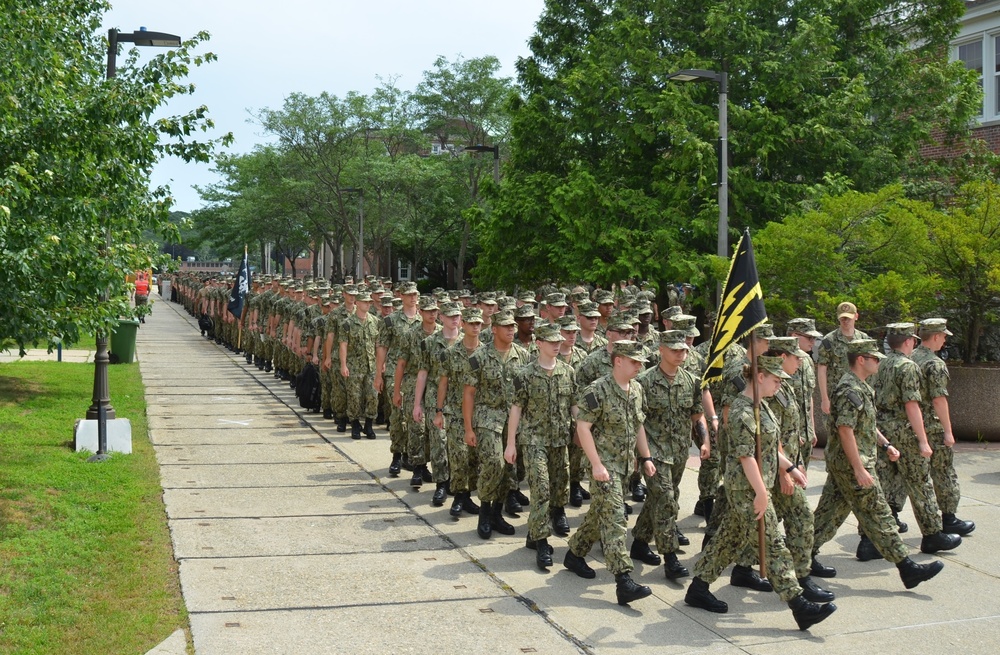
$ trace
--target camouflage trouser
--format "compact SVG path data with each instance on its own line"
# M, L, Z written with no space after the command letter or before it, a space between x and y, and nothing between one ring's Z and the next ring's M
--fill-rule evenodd
M714 538L720 530L730 509L728 497L725 485L719 485L716 490L714 498L714 505L710 519L706 526L705 534ZM734 561L741 566L752 567L759 563L759 550L755 544L748 544L741 555Z
M479 464L478 483L478 495L483 502L498 502L504 500L509 490L509 482L506 464L503 455L503 431L484 428L476 428L477 445L476 447Z
M332 394L331 408L334 416L339 418L347 415L347 386L346 381L340 373L339 355L333 359L334 376L332 375Z
M580 483L583 479L588 467L586 456L582 448L571 442L568 448L569 472L569 478L571 483Z
M353 369L349 367L350 375L345 381L347 400L346 415L352 420L374 419L377 413L377 394L374 387L374 371L365 372Z
M450 470L450 489L452 493L465 492L475 489L478 476L478 464L477 449L468 446L464 441L464 427L461 415L455 416L448 415L445 419L447 447Z
M756 550L758 541L758 526L753 509L754 492L743 490L734 493L730 490L728 494L729 507L718 533L709 543L699 560L695 564L693 573L709 584L715 581L726 567L738 560L748 547ZM791 555L786 547L778 526L778 521L773 506L769 501L765 513L765 553L767 568L767 577L782 600L786 602L801 594L802 590L798 583Z
M256 352L258 350L259 338L257 334L244 329L241 337L239 340L241 346L246 354L252 357Z
M434 483L449 481L451 476L450 472L448 447L446 430L436 428L433 423L434 414L433 410L429 413L425 412L425 433L429 443L432 474Z
M883 494L890 508L898 512L904 506L906 499L906 487L896 462L890 461L884 450L878 449L875 471L883 490Z
M416 465L426 464L430 458L430 446L427 436L426 421L414 421L413 412L416 380L414 376L404 376L400 389L402 398L401 416L406 434L406 446L404 450L408 455L410 463Z
M549 521L551 510L564 507L568 501L569 493L569 467L567 446L547 447L543 446L523 445L518 460L524 459L523 464L526 472L530 494L530 505L528 521L528 538L534 540L548 538L552 533Z
M828 476L814 515L813 555L825 544L833 538L849 513L853 512L859 522L860 528L872 541L881 554L891 563L898 563L908 555L908 550L899 536L896 524L877 477L870 488L858 488L855 477L849 466L831 466L828 461Z
M716 444L716 440L713 435L711 446L710 458L701 460L698 475L699 500L703 500L711 498L715 498L716 491L719 486L720 478L719 464L720 458Z
M918 440L909 427L895 431L884 431L885 435L900 452L900 457L896 464L911 504L922 534L929 535L941 531L943 526L942 519L935 495L930 473L930 458L920 457Z
M634 568L626 546L627 528L624 507L622 476L612 472L608 482L590 481L591 503L581 525L569 540L569 550L578 556L585 557L597 541L601 542L607 568L613 574L630 573Z
M687 452L682 455L674 457L674 463L669 465L674 497L675 501L679 501L680 491L680 485L687 463ZM676 510L675 517L676 519Z
M932 432L927 435L933 452L930 462L930 472L938 504L942 512L948 514L956 514L961 495L959 483L953 461L954 457L953 448L944 445L944 432Z
M803 578L810 575L814 533L813 515L804 490L800 487L795 486L792 495L782 493L779 482L771 491L771 496L776 515L784 523L785 544L791 554L795 573L797 578Z
M324 411L332 408L332 387L334 374L340 375L332 370L326 370L321 368L320 372L321 386L321 404Z
M515 466L507 465L505 466L508 482L508 490L515 490L519 488L520 482L526 480L526 471L524 459L522 455L522 448L518 444L517 449L517 457Z
M271 338L267 336L263 336L260 345L259 355L265 362L272 359L273 344Z
M655 540L658 552L665 554L675 552L679 549L676 531L676 521L678 509L673 481L672 465L660 460L653 460L657 472L651 477L646 476L647 496L633 529L633 538L650 544Z

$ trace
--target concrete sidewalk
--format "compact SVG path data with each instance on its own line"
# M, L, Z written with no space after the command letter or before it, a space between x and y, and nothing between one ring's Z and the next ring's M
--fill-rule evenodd
M457 519L430 504L433 484L416 493L408 487L409 475L388 478L388 438L354 441L319 416L300 411L290 387L204 338L179 305L161 301L138 335L141 371L146 385L150 433L160 463L165 502L196 652L211 655L266 653L614 653L626 651L741 653L854 653L861 649L890 653L994 653L1000 640L1000 564L994 556L1000 497L1000 451L982 446L963 446L957 458L964 496L959 516L976 521L978 528L946 561L942 575L912 591L905 591L894 568L884 562L856 562L856 525L851 521L823 551L822 561L838 568L839 577L821 583L837 594L838 612L808 633L797 631L789 609L773 594L758 594L717 582L712 590L730 605L730 614L715 615L683 605L684 586L666 581L661 568L637 563L634 578L653 587L654 595L625 608L614 604L614 579L603 566L598 548L590 556L598 578L584 581L561 567L566 539L553 539L555 565L548 574L535 569L533 552L524 548L526 513L513 522L518 534L479 540L474 516ZM681 527L692 539L680 560L690 568L698 556L703 520L690 514L697 492L694 458L681 486ZM932 559L917 552L920 537L908 508L903 515L912 527L904 536L917 562ZM821 461L811 467L810 496L815 505L825 477ZM572 529L581 524L584 509L567 508Z

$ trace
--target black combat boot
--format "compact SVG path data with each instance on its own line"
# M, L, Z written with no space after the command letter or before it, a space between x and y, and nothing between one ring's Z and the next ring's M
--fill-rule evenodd
M329 408L324 408L323 411L323 418L329 420L333 418L332 410Z
M837 574L836 568L824 565L821 563L813 556L811 563L811 568L810 575L815 577L828 578L835 578Z
M571 484L569 501L571 505L578 508L582 506L583 502L582 487L578 481Z
M652 594L650 587L637 584L628 573L622 573L615 576L616 582L616 595L618 604L624 606L633 601L647 597Z
M791 600L788 604L793 613L793 616L800 630L804 631L827 618L837 610L836 606L832 603L818 604L806 599L802 593Z
M704 516L707 524L710 520L714 509L714 498L705 498L703 505Z
M833 592L821 588L808 576L798 579L799 584L802 589L802 595L808 600L817 603L826 603L835 600L835 596Z
M398 477L401 470L401 453L392 453L392 460L389 469L389 475L392 477Z
M447 482L438 482L434 493L432 497L432 502L433 506L438 507L443 506L448 493Z
M421 470L422 478L424 483L429 483L433 482L432 474L430 470L426 464L424 464Z
M356 419L351 420L351 438L355 440L361 439L361 426L360 422Z
M519 488L515 488L513 491L514 496L518 503L522 506L522 511L524 507L529 506L530 502L529 498L525 494L521 492Z
M705 499L699 499L696 503L694 507L693 513L694 515L703 517L705 516L704 505Z
M930 579L937 575L943 568L943 563L940 561L934 561L927 564L917 564L907 557L896 565L902 580L906 589L912 589L922 582Z
M954 513L942 513L943 527L942 532L963 536L975 531L975 522L958 519Z
M503 516L503 509L504 503L500 501L496 501L491 504L490 517L489 519L492 530L503 535L511 535L515 534L515 530L513 526L506 522Z
M462 509L469 514L476 515L480 514L480 507L471 499L471 492L466 491L462 501Z
M518 518L521 511L523 511L523 506L519 503L513 490L509 491L505 500L502 504L503 509L513 518Z
M920 552L929 554L944 550L950 550L959 546L962 542L962 537L956 534L952 534L944 532L938 532L930 535L923 535L921 542Z
M367 439L372 440L376 438L376 435L373 429L373 422L371 418L366 418L363 430L364 434Z
M867 561L884 559L884 558L880 551L876 548L874 544L865 534L861 534L861 538L857 548L856 555L857 559L863 562Z
M479 515L477 530L477 534L483 539L490 539L492 532L490 517L489 504L484 502L483 507Z
M548 543L546 538L535 540L534 547L536 551L536 564L541 570L545 571L554 564L552 559L553 549Z
M422 471L424 467L424 464L413 465L413 474L410 481L410 486L418 489L422 486L423 482L423 478Z
M661 557L651 549L648 542L637 539L634 539L630 550L630 558L641 561L646 564L655 566L661 564Z
M897 531L901 534L908 532L908 524L900 520L899 515L901 508L895 507L890 506L891 514L897 526Z
M449 514L454 517L460 517L463 509L462 501L464 496L467 492L459 492L455 494L452 505L449 511Z
M719 600L710 592L708 584L699 577L694 577L686 592L684 600L687 605L707 610L711 612L723 614L728 612L728 605L724 602Z
M264 367L264 372L268 373L272 372L273 369L271 360L265 360Z
M570 529L566 515L563 507L556 507L551 509L550 514L553 530L556 535L564 537L568 535L570 531Z
M757 591L764 592L769 592L773 591L772 585L766 578L762 578L757 571L749 567L740 565L734 566L731 576L730 584L734 586L746 588Z
M585 579L592 579L596 577L596 572L586 562L585 558L575 555L571 550L567 550L567 553L564 559L564 567L576 574L578 576Z
M671 552L666 554L664 563L665 575L667 579L674 580L679 578L689 576L689 570L679 563L676 553Z
M644 502L647 495L647 489L641 480L641 478L635 478L631 487L631 493L632 499L636 502Z
M337 426L336 428L338 433L345 433L348 420L346 416L338 416L336 420L337 420Z
M675 524L675 531L677 538L679 546L685 546L690 545L690 540L687 536L683 534L679 528Z

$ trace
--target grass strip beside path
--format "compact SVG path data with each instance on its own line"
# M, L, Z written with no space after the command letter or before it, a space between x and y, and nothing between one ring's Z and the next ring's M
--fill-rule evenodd
M84 416L92 395L94 367L88 364L25 361L0 365L0 653L99 655L114 653L145 653L187 622L163 504L158 466L148 437L144 389L137 364L109 366L109 382L112 402L118 417L131 419L133 455L114 454L108 462L87 464L88 453L73 453L73 423Z

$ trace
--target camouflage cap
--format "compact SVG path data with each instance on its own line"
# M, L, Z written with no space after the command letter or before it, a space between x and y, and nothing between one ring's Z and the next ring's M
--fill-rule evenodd
M683 314L675 314L671 320L672 325L672 329L684 331L687 337L696 337L701 335L700 331L695 324L697 320L695 316Z
M646 314L652 314L653 312L652 307L648 301L642 300L636 304L636 310L639 315Z
M683 330L675 329L663 331L659 335L659 346L675 350L689 350L690 348L686 341L686 334Z
M943 318L930 318L920 321L920 330L927 333L941 332L949 336L953 336L953 334L947 327L947 320Z
M891 336L896 335L919 338L916 333L916 327L914 323L908 322L899 322L895 323L891 323L886 326L887 330L887 335Z
M497 301L498 308L503 311L509 311L513 312L516 307L516 301L513 297L505 296L501 296Z
M609 331L624 332L631 332L633 328L631 321L624 313L617 313L610 318L606 329Z
M533 304L537 302L535 294L531 290L526 290L519 293L517 297L518 300L524 303L529 303Z
M557 322L561 330L570 331L579 331L580 329L575 317L570 313L559 318Z
M601 290L597 290L594 294L594 301L598 304L614 304L614 295L610 290Z
M459 300L461 296L461 293L457 290L449 290L448 292L448 296L450 300L455 301Z
M439 306L440 312L442 316L460 316L462 313L462 307L457 303L449 301L440 304Z
M344 294L351 295L358 295L358 289L356 285L352 284L345 284L342 290Z
M816 329L815 320L810 318L793 318L787 322L787 333L797 333L816 338L822 338L823 335Z
M619 340L612 345L612 354L621 357L626 357L633 360L644 363L647 361L644 348L641 344L635 341L627 340Z
M496 294L493 292L481 292L477 298L477 302L481 304L497 304L496 298Z
M773 325L771 324L765 323L754 329L751 334L755 339L769 339L775 336L773 330Z
M786 373L782 367L783 359L779 356L758 355L757 360L758 370L761 370L783 379L790 379L791 376Z
M641 290L637 295L637 299L645 300L652 303L655 299L655 293L649 290Z
M405 282L400 285L399 293L403 295L418 294L419 291L415 282Z
M875 357L880 360L886 357L879 349L876 340L872 339L855 339L847 344L847 355L863 355Z
M786 337L773 337L768 339L768 346L769 350L776 351L793 355L800 357L808 357L807 353L800 348L796 337L784 336Z
M560 333L560 329L558 325L553 323L547 323L536 328L534 335L537 340L552 342L560 342L566 340Z
M668 319L672 320L673 317L683 313L682 307L678 305L673 305L660 312L661 321L663 319Z
M473 297L471 293L468 289L463 289L459 292L458 297L460 299L469 298Z
M514 310L514 319L525 319L529 318L534 319L536 316L534 309L532 305L522 305L522 306Z
M498 312L491 317L491 324L495 326L508 326L517 324L511 312Z
M852 302L842 302L837 307L836 313L838 321L840 318L847 317L854 318L858 313L857 308Z
M372 297L369 292L365 291L358 294L355 298L355 302L363 302L372 303Z
M469 323L482 323L483 321L482 310L476 307L471 307L467 308L464 308L461 313L462 317L462 321Z
M418 297L418 308L423 311L429 311L438 310L439 308L435 297L431 295Z
M578 303L587 302L589 299L589 294L584 290L573 292L568 296L568 300L574 303Z
M567 306L566 298L565 294L561 293L551 293L546 296L545 300L548 305L555 307L563 307Z
M592 318L599 318L601 315L596 302L589 301L578 304L579 315L582 316Z
M393 297L392 300L393 307L398 309L402 307L403 303L402 299L397 297Z
M382 284L377 281L370 285L370 293L384 293L385 289Z
M383 295L380 299L380 305L384 307L392 307L394 304L394 300L393 296L389 295Z

